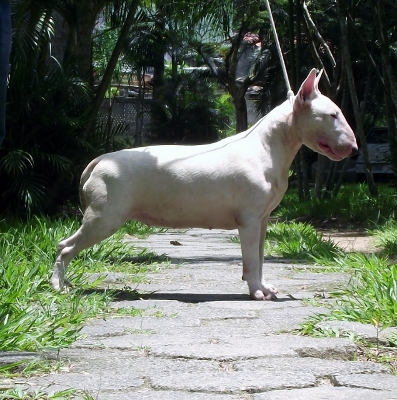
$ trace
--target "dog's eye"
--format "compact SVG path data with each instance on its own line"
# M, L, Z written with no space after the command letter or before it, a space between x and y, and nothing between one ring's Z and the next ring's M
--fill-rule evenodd
M338 118L337 113L332 113L331 116L333 119L337 119Z

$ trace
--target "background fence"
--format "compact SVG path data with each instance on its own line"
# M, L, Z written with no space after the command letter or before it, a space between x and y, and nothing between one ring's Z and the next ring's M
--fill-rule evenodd
M102 121L106 122L110 116L112 117L114 125L122 124L124 128L121 135L133 139L143 138L143 137L149 134L151 118L150 113L152 100L147 98L127 97L115 97L110 99L105 98L99 111Z

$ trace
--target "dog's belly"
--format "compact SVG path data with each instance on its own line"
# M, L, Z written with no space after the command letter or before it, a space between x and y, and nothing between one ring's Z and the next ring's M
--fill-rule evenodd
M229 230L238 228L238 223L236 215L232 212L225 210L216 210L216 212L209 210L205 210L205 204L202 210L193 210L188 208L180 209L165 209L161 211L147 208L134 212L130 215L129 219L137 220L148 225L153 226L172 228L194 228L217 229L224 229Z

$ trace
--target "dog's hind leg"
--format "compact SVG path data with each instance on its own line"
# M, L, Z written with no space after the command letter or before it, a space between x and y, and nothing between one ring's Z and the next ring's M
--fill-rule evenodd
M121 227L125 220L115 213L107 213L103 210L95 212L89 206L85 212L82 225L72 236L63 240L59 243L57 255L54 266L54 270L51 279L51 283L55 290L67 291L67 287L72 285L68 281L64 279L64 275L71 260L81 251L107 238L117 231Z

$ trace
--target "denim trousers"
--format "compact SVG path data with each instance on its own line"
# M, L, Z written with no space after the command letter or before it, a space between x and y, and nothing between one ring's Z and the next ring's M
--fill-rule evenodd
M5 118L6 100L7 80L9 69L9 58L11 47L11 42L12 38L11 31L11 17L10 4L9 0L0 0L0 147L5 136Z

